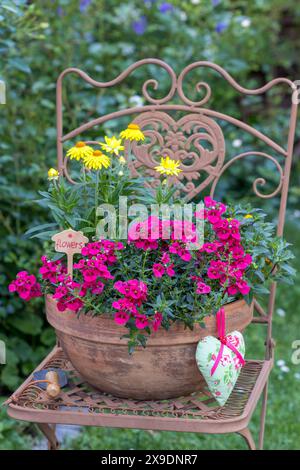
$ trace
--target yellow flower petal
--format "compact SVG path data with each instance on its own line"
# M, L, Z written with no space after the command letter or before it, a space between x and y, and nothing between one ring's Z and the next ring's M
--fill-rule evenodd
M85 144L85 142L80 141L76 143L74 147L70 148L67 152L67 157L71 159L71 160L74 159L78 161L93 154L93 148Z
M163 175L170 176L178 176L180 172L182 172L183 171L179 168L180 164L180 161L173 160L168 156L164 157L166 158L161 157L160 165L156 166L155 169L158 172Z
M107 136L105 136L104 139L105 139L105 143L102 143L101 141L100 145L103 149L109 153L113 153L118 156L120 151L124 150L124 146L122 144L122 139L118 139L114 136L110 138Z
M57 180L59 177L59 172L54 168L50 168L48 171L48 179L49 181L53 180Z
M134 123L130 123L126 129L122 131L121 130L120 136L121 138L126 139L132 141L142 141L146 138L138 125Z
M108 168L110 165L110 158L99 150L95 150L92 155L90 155L84 158L83 162L86 168L93 170L99 170L103 168L101 167Z

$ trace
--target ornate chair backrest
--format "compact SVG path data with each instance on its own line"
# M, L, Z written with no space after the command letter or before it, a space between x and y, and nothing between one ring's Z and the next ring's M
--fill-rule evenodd
M276 78L260 88L254 89L243 88L221 67L213 63L202 61L193 63L184 68L178 76L169 65L158 59L144 59L133 64L113 80L106 82L95 81L82 71L75 68L69 68L63 71L57 80L57 143L58 169L72 182L63 152L63 144L96 126L121 117L135 115L130 121L138 124L148 138L144 144L134 142L131 150L135 157L129 164L133 175L137 175L140 171L152 176L154 184L158 174L154 170L159 155L168 155L173 159L181 161L182 172L179 177L183 186L187 201L200 194L206 187L210 187L210 196L214 196L216 187L223 173L235 162L248 156L262 157L272 162L278 171L280 179L276 189L272 193L266 194L261 192L258 187L267 184L263 178L256 178L253 183L253 190L257 196L266 199L278 196L280 200L278 219L277 232L280 237L283 232L296 125L298 100L296 86L287 78ZM245 95L258 95L263 94L278 84L286 84L292 93L290 111L288 138L285 146L280 145L255 128L240 120L204 106L210 103L211 89L207 82L197 82L196 91L205 95L198 101L193 101L186 96L183 86L186 75L196 68L210 68L217 72L238 92ZM62 82L65 76L72 73L79 75L84 81L97 88L109 88L120 83L135 70L146 64L162 67L169 75L172 84L168 93L164 98L156 99L149 94L149 88L158 89L158 80L151 78L142 85L142 93L146 104L121 110L104 115L83 124L64 135L63 130ZM217 121L229 123L246 132L273 151L274 155L254 149L237 155L225 161L225 141L222 129ZM261 315L253 321L267 324L267 358L272 355L273 342L271 337L272 329L272 314L274 308L276 285L272 284L267 313L255 299L255 310ZM181 116L177 121L172 114L180 112ZM279 163L280 157L284 159L284 164Z

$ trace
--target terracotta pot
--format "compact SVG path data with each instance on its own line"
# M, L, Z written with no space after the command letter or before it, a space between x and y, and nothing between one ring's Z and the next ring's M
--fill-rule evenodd
M200 339L208 335L217 335L215 316L209 316L205 318L206 329L197 325L192 332L179 323L174 325L167 331L162 328L148 339L146 348L138 347L132 355L128 355L127 340L119 338L129 332L125 327L117 325L111 317L86 315L82 314L79 318L72 311L58 312L56 302L51 296L46 296L46 310L49 323L54 327L61 346L75 368L86 381L99 390L120 397L139 399L165 399L186 395L203 388L204 380L196 365L195 354L197 344ZM244 299L225 305L227 333L236 330L242 331L252 320L253 306L247 305Z

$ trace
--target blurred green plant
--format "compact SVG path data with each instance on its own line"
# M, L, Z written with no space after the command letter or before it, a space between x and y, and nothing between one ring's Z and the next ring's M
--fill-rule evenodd
M146 57L159 57L167 62L178 72L188 63L198 60L212 60L225 68L245 87L256 88L275 76L287 76L292 79L299 79L300 25L300 7L292 0L204 0L200 1L172 0L165 2L158 0L108 0L46 0L42 2L21 0L2 0L0 7L0 79L6 82L7 104L1 105L0 124L0 208L1 278L0 324L1 338L9 339L8 366L1 366L1 386L13 389L20 380L37 362L54 341L51 330L46 326L41 302L37 301L24 311L20 301L8 297L7 285L19 269L35 270L41 253L39 242L25 239L23 234L28 227L49 222L47 208L32 205L38 190L45 182L47 169L56 162L55 135L55 82L60 72L68 66L80 67L97 80L111 80L133 62ZM107 90L91 90L89 86L76 78L66 79L68 92L64 99L64 115L66 119L66 129L72 129L86 120L114 110L143 103L141 84L151 76L160 82L154 97L164 96L170 84L165 73L152 66L138 70L120 86ZM276 88L265 97L242 97L214 73L209 73L213 94L210 106L246 121L280 143L284 143L288 127L287 112L283 109L290 105L290 95L282 100ZM218 198L250 198L253 177L264 177L270 185L276 186L278 179L271 162L252 157L229 169L218 188ZM228 157L257 146L250 136L227 125L224 129ZM299 157L300 143L297 139L290 202L296 218L299 195ZM89 134L91 139L120 127L122 123L111 122ZM199 75L195 72L189 78L185 92L192 98ZM268 212L277 206L273 199L267 199ZM201 80L209 76L201 70Z

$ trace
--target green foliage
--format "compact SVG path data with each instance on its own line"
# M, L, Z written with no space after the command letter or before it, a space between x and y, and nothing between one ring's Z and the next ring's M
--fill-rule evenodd
M4 408L0 409L0 450L28 450L31 448L33 440L28 431L28 426L26 422L16 421L8 417Z

